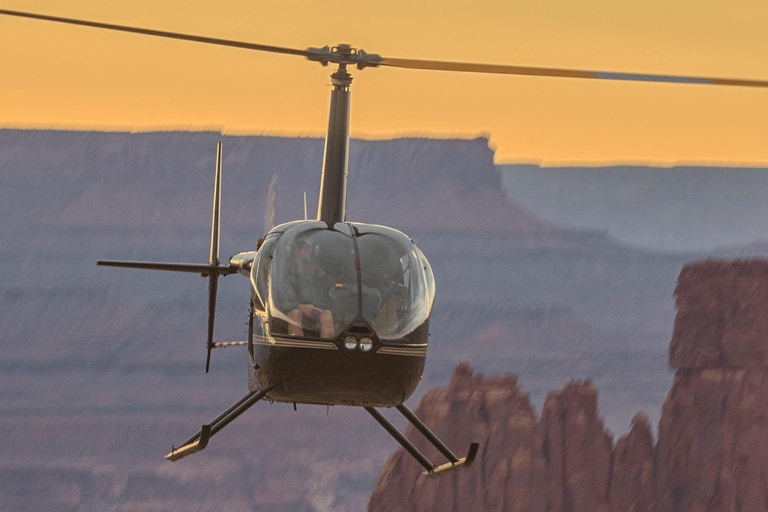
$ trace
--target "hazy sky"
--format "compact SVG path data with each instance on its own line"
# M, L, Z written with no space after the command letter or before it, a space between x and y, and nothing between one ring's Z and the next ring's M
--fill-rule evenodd
M646 0L640 3L611 0L400 1L208 1L0 0L1 7L301 48L346 42L383 56L480 61L541 66L768 79L768 3L764 0ZM374 137L410 135L470 136L488 133L497 149L497 161L683 161L768 163L768 89L756 89L478 75L382 68L356 72L352 88L352 135ZM321 135L326 128L330 88L329 69L295 56L275 55L0 16L0 125L106 128L213 128L231 132Z

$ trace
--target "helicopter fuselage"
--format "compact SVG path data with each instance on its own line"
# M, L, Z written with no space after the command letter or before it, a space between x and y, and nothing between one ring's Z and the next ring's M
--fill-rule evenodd
M270 232L257 252L236 254L230 261L243 269L239 272L250 277L252 303L248 337L249 389L268 390L266 397L274 401L331 405L395 406L404 402L415 390L422 375L426 358L429 319L434 298L434 280L427 260L408 237L399 231L382 226L342 222L331 224L320 221L298 221L278 226ZM327 315L327 324L323 327L320 312Z
M346 350L341 339L334 342L306 342L268 337L264 343L253 344L253 356L249 355L249 366L248 384L251 391L259 389L269 390L266 396L273 401L329 405L346 405L380 407L396 406L404 402L415 390L421 378L426 359L427 323L420 329L423 333L414 333L413 340L420 347L399 352L389 351L383 346L374 352L364 353L359 350Z

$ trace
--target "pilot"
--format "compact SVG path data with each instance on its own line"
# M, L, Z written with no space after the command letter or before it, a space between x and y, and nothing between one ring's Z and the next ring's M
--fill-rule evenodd
M314 257L315 247L305 240L299 240L294 243L291 263L288 268L288 280L291 296L288 301L295 306L288 313L289 320L288 335L303 336L306 328L319 327L320 337L325 338L332 338L334 333L334 326L333 315L329 308L329 291L333 285L332 280L316 263Z

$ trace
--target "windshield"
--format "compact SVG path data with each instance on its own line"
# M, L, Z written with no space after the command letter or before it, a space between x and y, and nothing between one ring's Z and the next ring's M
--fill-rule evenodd
M421 253L407 236L396 230L380 226L340 223L329 229L325 223L312 221L289 227L276 241L272 247L268 281L270 330L274 334L334 339L351 323L362 316L382 340L401 339L423 323L429 316L434 296L431 269ZM259 297L265 281L259 277Z
M358 230L357 242L360 254L363 295L363 315L381 339L400 339L423 323L429 316L434 296L434 288L432 284L432 272L426 260L410 239L400 231L381 226L361 225Z
M347 225L340 223L336 225L340 230L329 230L324 223L312 222L289 229L278 240L274 249L270 272L270 314L273 319L272 333L327 338L335 338L343 327L357 316L357 282L355 266L355 253L351 231Z

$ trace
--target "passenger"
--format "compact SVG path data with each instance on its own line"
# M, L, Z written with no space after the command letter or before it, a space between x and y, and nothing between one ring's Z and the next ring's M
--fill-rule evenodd
M404 309L407 295L407 290L402 283L403 275L401 260L398 252L389 241L376 235L365 235L359 238L359 244L361 256L363 281L364 287L369 287L377 291L378 299L372 316L371 325L380 336L390 335L398 331L398 312Z
M393 280L389 280L387 284L380 286L378 289L381 296L381 306L371 324L374 330L381 336L391 335L398 330L398 312L405 308L407 293L405 286Z
M347 324L357 316L357 295L358 291L356 271L354 261L355 256L354 249L350 239L342 240L336 242L322 245L317 256L317 261L321 268L330 278L330 285L329 296L336 329Z
M299 240L294 244L292 258L288 268L287 276L290 290L287 290L290 295L287 299L292 306L288 314L289 321L288 335L304 336L305 330L319 327L320 338L332 338L334 333L333 315L330 310L329 291L333 285L332 280L314 261L314 248L306 240Z

